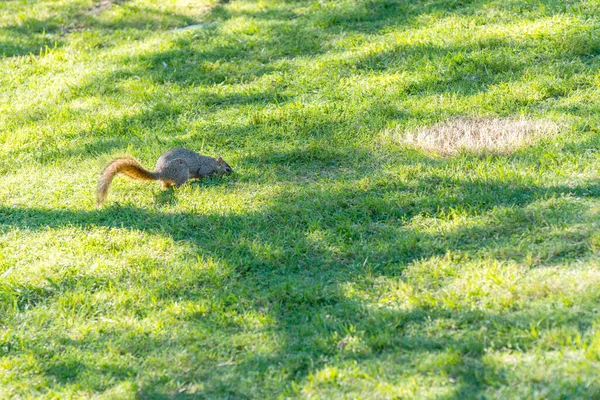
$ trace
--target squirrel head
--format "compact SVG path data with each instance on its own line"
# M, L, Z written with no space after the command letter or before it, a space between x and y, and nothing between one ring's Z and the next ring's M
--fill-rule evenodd
M222 157L219 156L216 161L217 167L217 173L222 175L223 174L228 174L232 172L233 171L231 167L224 161Z

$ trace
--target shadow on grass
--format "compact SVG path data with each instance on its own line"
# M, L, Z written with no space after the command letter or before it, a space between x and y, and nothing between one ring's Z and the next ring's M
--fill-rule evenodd
M190 312L168 322L170 334L143 335L127 329L104 330L84 339L39 337L35 343L6 340L0 344L0 355L30 354L41 359L49 385L90 384L82 377L94 375L102 378L84 389L101 391L113 384L144 373L145 368L156 374L140 386L139 397L195 397L163 386L165 382L210 382L202 394L243 398L295 390L289 382L304 383L331 361L366 362L393 357L398 376L430 355L451 358L424 371L457 381L452 397L479 396L491 384L509 383L507 370L487 365L483 357L493 337L495 349L518 348L527 350L539 345L534 338L515 332L535 326L541 334L572 326L583 336L595 320L595 299L574 299L576 306L550 305L552 312L542 308L512 309L501 313L450 308L443 304L420 304L409 310L371 309L345 292L345 286L382 278L409 279L403 274L416 263L456 253L475 259L489 253L504 261L522 261L530 255L538 267L585 260L593 252L588 242L591 227L575 227L588 210L579 200L600 195L598 184L547 187L524 183L489 180L452 180L433 173L421 179L407 181L376 173L383 162L369 158L369 154L336 142L333 133L356 125L351 117L340 121L329 114L307 121L300 113L295 121L282 122L276 117L258 117L250 124L232 128L213 123L206 132L189 134L193 143L206 138L215 148L240 147L250 135L258 143L263 138L285 142L293 131L300 146L294 149L269 149L246 157L241 163L275 168L277 177L292 177L293 182L327 180L329 171L344 185L338 189L309 187L285 192L259 211L241 214L160 213L127 206L85 211L0 207L0 233L16 229L36 231L66 227L130 229L168 237L190 246L196 253L231 268L217 284L203 275L167 283L147 277L144 270L122 280L167 307L183 301L197 303L208 297L214 303L204 312ZM170 50L124 60L135 66L94 78L73 93L96 91L124 95L114 88L115 82L141 76L159 84L175 83L183 86L244 83L274 72L293 72L293 67L273 66L270 62L297 57L316 58L325 53L331 36L343 31L377 31L393 25L410 24L422 13L473 13L486 2L366 2L347 9L322 10L306 16L294 15L290 9L234 13L220 6L211 17L225 21L238 16L272 21L265 36L235 31L205 52L198 46L199 38L190 35L176 40ZM40 152L38 162L97 154L153 139L129 136L132 126L148 132L168 128L170 134L161 136L165 148L191 144L164 122L178 119L185 107L160 103L148 111L111 121L105 128L68 137L71 147ZM403 89L408 94L439 93L475 94L493 84L517 80L525 71L522 64L469 56L456 59L448 76L415 83ZM12 285L9 275L0 285L0 305L25 312L50 303L76 289L98 294L119 283L101 277L76 275L45 285ZM267 354L253 354L251 345L230 340L235 333L246 329L234 317L224 322L218 307L265 314L274 320L273 333L279 348ZM432 48L416 44L348 61L351 73L390 71L403 65L401 55L439 58L470 48L453 46ZM289 102L296 99L273 88L250 94L202 94L192 98L210 109ZM50 348L57 342L63 349L102 354L110 345L135 360L135 366L122 366L119 360L106 362L99 370L83 361L56 357ZM453 213L483 218L477 224L452 231L418 229L410 223L418 216L434 217ZM370 131L377 131L387 119L421 118L381 102L372 107L383 116L364 123ZM147 360L164 357L164 351L189 359L189 367L144 364ZM164 27L144 12L118 25L125 28ZM263 390L245 386L247 380L258 386L276 371L284 370L288 382ZM531 238L526 251L513 245L542 225L554 235ZM219 367L217 357L203 358L208 349L219 349L239 364ZM159 206L177 203L176 190L156 194L155 201ZM465 75L490 71L481 86L464 80ZM126 305L133 318L144 318L148 313L141 304ZM110 316L110 310L76 310L90 319ZM450 161L421 158L404 161L446 167ZM354 350L344 337L357 335L365 346ZM203 41L219 34L211 28L198 34ZM582 144L564 150L575 153L590 147ZM442 291L453 279L436 279ZM348 167L356 169L347 174L347 183L339 179ZM509 6L530 7L526 2L511 2ZM589 394L600 389L594 382L587 388ZM495 42L499 54L509 44ZM11 167L18 155L10 153L7 158ZM505 210L495 217L487 213L501 208ZM198 185L227 184L214 180ZM561 200L546 207L539 202ZM366 183L359 180L370 176L375 179ZM215 339L205 332L220 332ZM261 127L276 127L266 133ZM439 323L442 329L429 329ZM540 162L535 158L522 163Z
M420 261L457 253L473 260L491 253L498 259L521 261L532 252L543 266L567 259L574 263L593 254L587 242L592 228L572 230L586 218L585 204L575 199L600 196L600 185L547 187L495 181L446 182L432 177L413 186L398 182L373 181L369 186L352 187L352 183L340 190L309 188L282 194L261 210L242 214L159 213L129 206L113 207L92 211L52 210L0 206L0 232L17 229L33 231L65 227L96 228L123 228L165 236L190 245L199 256L216 260L231 269L217 282L201 275L163 282L127 272L127 285L131 285L165 309L181 302L211 302L205 311L184 313L169 323L169 334L138 335L133 332L100 331L80 341L55 337L28 344L26 349L48 366L44 373L58 385L70 384L95 374L99 379L90 390L106 390L106 381L118 382L143 371L119 364L104 364L104 370L88 370L80 359L58 359L44 348L45 340L58 341L62 347L91 355L110 345L144 364L144 360L160 357L166 351L191 357L191 368L161 370L160 376L142 383L139 396L156 398L189 396L161 385L171 379L186 382L209 382L201 394L247 398L266 393L273 395L294 390L290 382L303 383L328 363L369 362L393 358L396 366L392 373L402 374L404 364L413 367L428 356L441 357L444 361L424 369L457 382L452 396L479 396L492 380L496 385L506 381L508 372L497 366L488 366L483 358L486 350L516 348L526 351L537 346L536 338L554 329L569 327L584 335L595 319L595 302L574 298L575 305L554 305L550 314L547 308L525 307L499 313L452 307L426 302L406 310L367 308L360 300L348 296L344 289L348 283L375 282L378 277L408 281L421 278L404 272ZM9 278L0 285L0 304L25 311L53 301L74 290L96 293L118 289L121 279L108 280L92 276L66 275L63 279L44 286L26 285L12 286ZM247 328L234 319L225 321L218 311L225 309L266 314L275 322L271 329L278 340L277 350L264 354L253 354L250 344L235 344L232 337ZM456 230L425 231L409 223L418 215L441 215L462 208L470 215L484 218L483 222ZM545 244L532 235L526 254L515 249L515 240L522 240L522 232L532 232L545 223L552 235L543 234ZM218 361L201 355L215 345L238 364L216 367ZM267 382L274 369L285 370L286 384L261 391L260 382ZM112 311L81 307L78 311L89 313L88 318L110 318ZM137 318L145 318L148 312L141 303L128 305L128 312ZM0 354L7 355L23 352L18 342L0 345ZM442 291L455 278L438 276L435 283ZM539 336L522 336L519 331L535 325ZM361 348L353 348L347 338L360 337ZM487 212L501 208L505 211L490 220ZM596 384L585 389L572 383L585 394L598 389ZM225 337L212 338L206 332L220 331ZM244 385L243 379L252 379L254 389ZM172 191L164 193L167 202L173 199ZM225 372L215 375L215 368Z
M577 44L580 39L576 34L564 37L564 46L557 46L557 54L549 61L546 47L540 45L540 55L531 49L535 45L508 40L486 39L472 43L435 46L425 44L397 45L390 49L346 59L337 67L339 73L355 75L383 72L408 72L416 65L429 64L434 68L444 65L445 70L421 80L398 85L387 98L375 100L369 109L352 109L352 117L347 114L343 103L340 110L322 109L322 119L303 107L284 107L304 96L302 92L292 95L286 89L285 75L295 73L294 60L304 57L317 59L330 48L324 46L336 32L328 28L316 29L312 23L314 19L340 11L324 9L290 20L288 6L264 11L233 11L218 5L206 19L226 20L240 16L272 20L271 32L240 34L236 32L222 32L217 28L175 38L168 50L136 56L124 56L121 68L90 78L64 96L62 106L72 99L87 96L126 97L130 89L120 84L129 80L146 80L162 85L169 94L173 83L179 87L212 86L200 92L178 93L182 103L152 100L155 104L136 115L112 119L105 127L76 132L68 143L68 148L59 147L50 140L9 153L6 159L25 159L19 155L26 154L41 163L54 162L59 158L92 156L131 144L147 146L162 142L167 147L177 146L192 147L200 141L209 143L215 148L238 148L248 138L275 140L302 139L318 137L329 140L341 132L354 130L358 126L363 131L378 132L393 120L403 123L441 118L456 111L438 109L419 114L401 109L397 100L403 96L424 96L443 94L470 96L486 92L493 86L520 82L532 60L523 60L520 54L526 53L540 63L579 60L589 64L593 61L588 52L580 50L594 43ZM359 8L376 19L386 15L379 23L392 25L427 13L444 12L474 12L483 4L479 2L458 5L453 2L423 3L413 7L404 3L389 2L377 3L361 2ZM263 113L259 110L242 125L234 127L218 121L204 127L202 132L190 132L190 120L203 118L203 114L237 109L246 114L245 106L266 107L275 104L280 113ZM511 100L515 112L523 113L525 107L535 111L542 100L564 97L578 88L578 82L555 82L537 95ZM253 92L221 93L217 84L247 84L266 75L271 76L262 89ZM15 129L32 122L41 122L52 112L28 109L20 115L16 113L11 116ZM557 111L578 115L592 112L591 106L555 106ZM353 27L343 18L335 23L345 30ZM291 61L285 65L275 61L284 59ZM345 16L359 11L343 10ZM362 20L363 16L357 15L349 20ZM38 23L29 29L40 30ZM138 136L133 138L130 132L137 132ZM25 24L20 30L28 31Z
M328 43L339 33L369 27L377 31L387 27L414 23L420 16L479 13L486 2L461 2L449 1L412 3L393 1L359 1L353 7L321 6L289 19L298 5L282 4L260 10L236 9L223 4L217 5L208 12L205 19L223 24L235 18L270 22L265 31L230 32L217 26L174 38L167 50L123 57L121 65L114 70L91 77L62 97L61 110L71 99L89 96L128 97L130 88L120 83L140 79L159 84L167 92L181 98L181 103L151 100L155 104L136 115L113 119L104 127L75 132L65 147L50 140L9 153L5 159L33 159L43 163L67 157L96 157L99 153L138 144L147 147L162 142L165 147L181 146L190 147L206 142L215 148L237 148L250 138L286 141L292 136L298 140L317 137L330 140L340 132L353 132L358 125L363 131L378 132L393 120L402 123L440 118L446 115L440 108L421 114L400 109L398 99L404 96L424 96L443 94L469 96L487 92L493 85L517 83L526 72L531 60L522 60L521 54L533 55L536 63L579 60L594 62L586 48L594 45L592 40L578 45L582 32L566 36L552 59L548 59L547 46L541 46L539 55L527 43L506 39L485 39L471 43L434 46L424 44L400 45L334 62L338 76L386 72L409 72L416 65L429 64L434 70L443 64L444 70L421 80L398 85L387 98L375 100L370 108L331 110L324 106L320 120L301 107L282 107L299 100L310 88L305 88L292 95L286 88L288 84L286 77L295 72L298 60L312 59L318 62L320 56L331 51ZM266 115L259 110L242 125L235 127L216 121L199 132L189 131L194 118L203 119L205 114L237 109L246 114L245 106L266 107L274 104L283 112ZM523 113L525 107L535 111L541 100L563 97L578 88L577 82L553 84L538 96L514 100L511 111ZM41 122L50 115L49 106L43 105L44 112L29 109L8 117L15 129L32 122ZM255 92L221 93L219 84L247 84L267 75L273 79ZM47 23L31 21L22 25L5 28L20 34L43 32ZM115 25L126 26L129 17L132 26L163 28L134 21L149 13L135 8ZM556 111L579 115L593 110L569 106ZM205 86L201 92L171 92L172 84L185 89ZM551 2L541 2L547 5L549 16L563 8ZM525 7L526 3L512 2L508 7ZM89 24L90 30L100 23L94 19ZM82 14L82 10L70 10L60 12ZM159 17L180 19L185 17L176 15ZM55 31L63 19L57 17ZM181 20L180 25L195 22ZM138 132L138 137L132 137L130 132ZM134 7L125 3L118 7Z
M102 35L104 40L98 41L91 40L96 47L105 47L110 41L106 34L119 30L132 32L137 31L155 32L157 30L168 30L178 27L194 24L197 20L188 16L170 12L166 12L153 8L131 5L129 0L107 2L107 7L94 6L90 9L84 1L77 5L72 2L66 2L54 4L46 17L39 19L34 17L20 18L17 23L9 24L0 27L0 39L3 35L7 40L0 40L0 57L12 57L32 54L37 55L44 51L46 47L52 48L63 47L69 42L68 34L87 31ZM99 14L106 10L117 6L121 11L121 15L110 19L99 18Z

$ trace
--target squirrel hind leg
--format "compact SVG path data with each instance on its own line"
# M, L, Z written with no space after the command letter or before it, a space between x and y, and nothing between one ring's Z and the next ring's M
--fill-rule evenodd
M163 188L167 188L173 186L179 187L180 186L187 182L190 177L188 164L182 159L178 158L169 162L161 172L161 183Z
M179 187L187 182L187 179L180 179L182 180L168 181L161 181L161 188L164 189L168 189L174 187L172 186Z
M190 177L189 168L187 164L183 159L177 159L173 161L177 166L176 172L174 176L174 183L177 188L184 184L188 181Z

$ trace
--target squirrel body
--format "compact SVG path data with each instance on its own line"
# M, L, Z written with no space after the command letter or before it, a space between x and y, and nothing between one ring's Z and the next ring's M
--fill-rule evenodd
M215 158L201 155L188 149L178 148L163 153L158 159L154 171L146 170L135 158L125 157L114 159L106 166L101 175L98 183L97 196L97 205L100 206L106 198L110 184L115 176L120 173L138 180L159 180L163 188L174 186L179 187L190 179L201 179L208 176L228 174L232 172L231 168L221 157Z

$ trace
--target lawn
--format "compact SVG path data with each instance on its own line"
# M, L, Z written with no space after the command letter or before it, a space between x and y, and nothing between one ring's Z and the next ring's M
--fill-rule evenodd
M600 397L600 0L422 0L259 1L245 0L13 0L0 2L0 398L282 398L555 399ZM236 172L164 191L158 185L116 177L104 207L95 208L95 186L102 167L114 157L130 154L150 169L160 154L177 146L224 158ZM532 120L559 127L524 146L501 152L460 149L450 154L404 140L411 133L457 119Z

